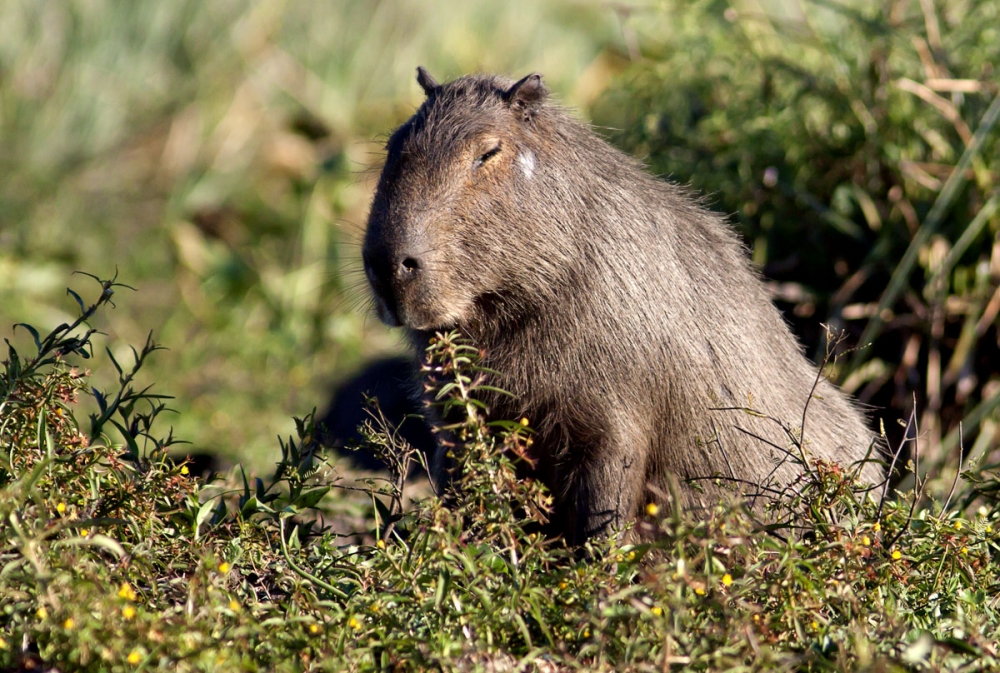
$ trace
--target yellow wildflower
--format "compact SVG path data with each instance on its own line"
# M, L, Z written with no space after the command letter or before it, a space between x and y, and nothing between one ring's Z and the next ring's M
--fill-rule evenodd
M120 586L118 593L118 597L124 598L130 601L135 601L137 597L135 592L127 582L123 582Z
M317 634L320 630L319 626L314 623L309 625L309 629L310 633L315 634Z
M66 506L64 502L59 502L56 507L56 511L60 514L64 514L66 510Z
M527 427L529 424L529 419L523 416L520 420L520 424L523 426Z
M963 546L960 551L963 555L967 555L968 553L968 551L967 547Z
M241 604L235 599L231 599L228 606L230 610L237 613L241 611Z
M651 613L656 616L658 616L662 615L662 610L663 609L658 606L653 606L651 609Z
M384 540L379 539L376 544L376 546L380 549L385 549L386 546Z
M74 628L75 624L75 620L72 618L67 618L64 622L63 626L65 630L70 630Z
M891 555L892 559L895 560L900 560L902 556L901 552L898 550L894 550Z
M8 646L6 640L1 637L0 638L0 650L6 650Z
M862 539L862 544L865 546L870 546L871 544L871 539L866 534Z
M732 583L732 579L731 575L727 573L723 577L721 581L724 586L729 587Z
M40 619L47 619L48 615L47 610L44 606L38 608L36 612L36 616Z
M127 605L123 607L121 612L123 617L127 620L134 618L136 614L136 610L132 605Z
M705 589L699 586L695 588L695 593L698 595L705 595Z
M559 590L564 590L568 588L568 583L564 581L561 581L558 586Z
M877 533L881 530L881 527L880 522L876 522L873 527L873 531Z
M142 654L138 650L134 650L129 653L127 660L129 664L136 665L142 660Z
M190 471L187 465L183 465L180 470L181 475L188 475Z
M79 530L81 538L82 537L87 537L89 533L88 529L84 528L83 528Z
M962 526L962 522L960 521L956 521L955 520L954 525L955 530L961 530Z
M218 570L221 574L225 574L229 572L230 568L230 566L227 562L223 562L219 565Z
M363 627L361 623L356 617L352 616L347 623L349 627L355 630L359 630Z
M654 503L649 503L646 507L646 512L649 516L654 517L659 513L659 507Z

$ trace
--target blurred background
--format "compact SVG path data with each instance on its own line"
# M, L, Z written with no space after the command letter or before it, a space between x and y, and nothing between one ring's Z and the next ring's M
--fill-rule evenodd
M518 0L459 2L249 0L101 1L0 0L0 336L25 344L19 321L47 330L75 315L67 286L90 298L98 286L72 272L83 271L136 287L119 293L116 310L94 321L118 357L152 333L164 347L143 370L144 381L173 396L171 423L190 451L208 451L263 471L277 459L277 436L293 432L292 417L326 405L336 384L368 362L403 351L399 336L380 325L369 309L358 248L386 136L421 104L414 67L424 64L440 82L468 72L541 73L557 98L594 123L611 142L645 160L654 172L693 185L711 207L730 215L811 357L823 360L826 325L847 335L830 373L869 407L896 444L912 412L929 464L954 465L960 443L967 458L996 463L1000 417L1000 215L997 211L1000 32L1000 0L807 1L803 0L622 1ZM115 369L104 364L94 378L110 381Z

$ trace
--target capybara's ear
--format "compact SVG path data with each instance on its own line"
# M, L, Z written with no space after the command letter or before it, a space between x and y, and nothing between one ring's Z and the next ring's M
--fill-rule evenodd
M430 96L438 90L440 85L438 83L423 66L417 66L417 81L428 97Z
M541 74L533 73L523 78L515 83L503 93L503 99L512 109L522 114L525 120L529 119L546 98L549 92L546 86L542 82Z

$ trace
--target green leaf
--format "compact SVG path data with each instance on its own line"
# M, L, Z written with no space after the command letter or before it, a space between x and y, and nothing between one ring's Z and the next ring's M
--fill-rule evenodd
M318 502L330 491L331 487L327 486L325 487L317 488L301 494L292 505L301 509L305 509L315 507Z
M199 509L195 519L195 530L194 532L196 540L198 538L201 525L207 521L211 517L215 507L214 499L210 499L199 507Z

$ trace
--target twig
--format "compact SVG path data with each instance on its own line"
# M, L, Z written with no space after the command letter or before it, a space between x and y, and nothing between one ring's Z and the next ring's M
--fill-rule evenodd
M959 480L961 475L963 464L964 438L962 424L960 421L959 426L959 432L960 438L958 456L959 459L958 468L945 503L942 509L942 516L946 513L956 489Z

